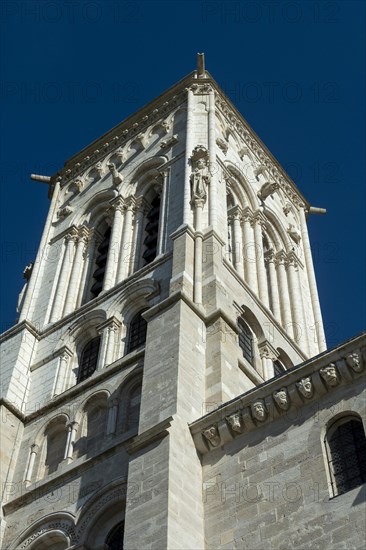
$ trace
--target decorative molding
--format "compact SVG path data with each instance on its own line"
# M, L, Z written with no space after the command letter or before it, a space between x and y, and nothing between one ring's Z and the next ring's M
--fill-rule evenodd
M216 143L218 146L223 152L226 156L228 149L228 145L222 138L218 137L216 140Z
M163 149L167 149L171 147L177 143L179 142L178 134L174 134L169 138L165 140L161 141L160 146Z
M308 402L319 398L327 393L335 391L340 386L355 382L361 376L365 376L366 358L366 347L361 348L357 346L366 344L366 333L347 343L347 347L353 344L353 349L346 351L345 345L325 353L270 380L246 394L240 396L191 424L190 428L197 450L204 454L237 438L242 437L248 432L272 421L295 408L303 406Z
M116 168L116 166L113 162L109 162L107 165L109 170L112 175L112 181L114 186L117 187L121 182L122 184L123 178L121 174L120 174Z

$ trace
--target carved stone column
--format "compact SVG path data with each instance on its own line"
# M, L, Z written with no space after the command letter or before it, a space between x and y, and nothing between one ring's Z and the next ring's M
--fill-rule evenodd
M274 367L273 362L279 354L277 352L268 341L263 341L265 342L260 343L258 347L261 360L262 360L263 376L266 381L274 377Z
M107 435L111 435L115 433L116 431L117 416L118 410L118 399L114 399L109 402L108 414L107 431Z
M161 185L158 186L158 193L161 197L160 208L160 216L158 232L157 249L157 256L161 255L164 251L165 222L166 202L167 187L168 183L169 169L167 169L162 172L161 177L162 175L162 180Z
M258 292L258 286L256 272L256 262L255 247L253 227L252 223L253 215L252 211L247 207L243 210L243 221L244 243L243 250L245 274L245 278L252 291L257 294Z
M273 249L270 249L265 255L265 263L267 263L269 275L270 284L270 288L268 290L271 297L271 301L272 311L276 319L281 323L281 317L280 304L278 284L277 280L275 262L275 255Z
M190 220L190 201L191 197L190 180L190 171L189 167L190 163L190 156L192 148L192 139L193 117L193 92L190 88L187 91L187 113L186 136L185 163L184 197L183 216L183 223L189 226Z
M54 387L52 394L52 398L53 397L60 394L66 389L65 386L66 381L68 378L69 370L68 368L69 362L73 354L69 348L63 347L60 353Z
M233 246L234 254L234 264L235 268L240 276L244 278L243 250L242 230L241 226L242 218L242 209L238 205L229 213L232 217L233 222L233 226L234 248Z
M210 205L209 214L209 223L216 231L218 230L217 223L217 177L216 154L216 129L215 100L214 90L210 87L209 94L208 130L208 139L209 161L209 165L211 177L209 191L209 207Z
M312 257L310 244L307 227L304 206L300 210L300 215L301 233L303 245L306 270L310 293L313 313L315 322L315 326L318 344L319 352L326 351L326 343L322 317L321 312L318 294L315 274Z
M73 262L69 283L67 291L63 315L66 315L75 309L76 301L80 287L80 280L83 268L84 256L84 251L88 241L88 229L85 227L80 227L79 234L76 243L76 249Z
M50 322L54 322L60 318L65 294L65 290L67 286L69 278L74 255L74 243L77 236L76 229L73 227L69 233L64 237L64 247L61 267L59 275L50 317Z
M116 336L121 325L121 322L117 318L113 317L98 326L98 332L101 336L101 343L98 358L97 370L100 370L104 368L115 360Z
M285 264L286 258L286 253L283 251L276 253L275 260L277 271L277 277L278 281L281 316L282 326L290 336L293 336L291 309L288 286L286 270Z
M297 272L298 264L296 256L292 252L288 255L286 264L288 276L289 290L293 325L293 335L296 342L299 343L304 337L303 335L304 331L301 298L301 290L298 284L299 281Z
M265 267L264 260L263 237L262 232L262 228L265 223L260 212L256 212L254 216L254 235L256 254L256 263L257 271L258 289L259 297L264 304L264 305L268 307L268 297L267 280Z
M206 200L199 198L194 199L195 211L195 224L196 228L195 237L195 247L194 270L194 299L195 303L200 304L202 303L202 249L203 235L201 230L202 222L202 212L205 201Z
M122 239L122 243L120 249L118 268L116 283L118 283L125 279L128 275L129 271L131 255L132 225L133 213L135 206L135 200L131 195L125 204L125 216Z
M74 421L69 424L68 429L68 434L65 452L64 459L70 462L73 460L73 453L74 445L79 424L75 421Z
M116 340L120 326L121 326L121 322L115 318L112 318L109 322L108 326L106 327L108 332L107 344L106 348L105 359L105 366L111 365L115 359Z
M148 212L149 206L147 202L144 198L140 197L136 200L135 207L135 216L134 233L133 244L132 261L133 271L136 271L140 268L142 260L142 241L144 230L144 221L146 213Z
M115 276L121 252L120 250L120 246L122 234L123 218L123 210L124 202L121 196L117 196L111 203L114 210L114 215L111 233L110 245L109 248L103 285L103 291L107 290L113 287L115 283Z
M27 487L30 483L31 483L32 479L33 470L35 461L39 448L39 446L35 444L31 445L31 446L29 458L25 474L24 481Z

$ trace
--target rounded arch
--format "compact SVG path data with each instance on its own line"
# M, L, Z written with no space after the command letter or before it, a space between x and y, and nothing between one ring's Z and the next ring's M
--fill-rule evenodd
M95 405L100 402L107 403L111 395L111 393L109 389L104 388L96 391L86 397L80 404L75 413L74 421L80 423L83 415L89 406Z
M240 206L244 207L249 205L254 212L259 206L258 198L255 194L253 190L246 180L241 171L233 164L229 161L225 161L225 166L228 172L233 178L231 182L231 187L237 196L240 202Z
M137 431L139 422L139 418L141 397L143 378L143 369L138 367L130 373L130 374L121 384L117 390L118 400L120 404L118 414L118 421L117 423L119 432L127 432L131 430Z
M128 177L129 180L133 186L136 191L136 194L143 195L144 193L140 191L143 187L143 181L146 185L146 180L153 175L160 175L158 169L162 166L167 162L167 158L164 156L154 156L144 160L137 165L139 166L134 166Z
M278 242L282 245L285 250L288 250L290 242L289 243L289 238L284 227L281 222L276 215L270 208L266 207L263 211L264 214L270 223L267 226L268 233L272 233L274 240Z
M153 279L143 279L134 282L126 288L123 291L115 300L110 307L111 312L119 310L123 304L122 314L125 324L130 322L134 315L139 311L143 309L147 309L151 307L151 300L159 295L160 289L158 282Z
M27 549L34 550L50 548L55 548L52 546L44 546L45 541L51 542L52 538L62 544L67 542L67 546L60 546L55 549L61 550L77 543L77 537L75 527L75 518L72 513L64 512L56 512L43 517L38 520L24 530L10 546L8 550L23 550ZM40 541L43 546L37 546Z
M258 343L261 343L265 338L265 334L261 325L257 318L253 312L250 308L243 304L242 307L242 312L241 316L244 320L249 326L255 335Z
M70 422L70 418L68 414L64 412L60 412L55 415L46 421L41 427L38 431L34 440L34 444L41 446L47 430L58 424L66 425Z
M278 358L280 362L284 365L286 369L289 369L293 367L294 365L292 361L289 356L282 348L278 347L277 350L277 351L279 354Z
M100 308L87 313L78 319L68 328L60 339L58 349L67 346L71 349L74 349L75 345L79 348L84 346L90 339L95 337L98 335L96 327L107 319L106 312Z
M92 549L97 548L101 548L111 530L115 525L124 520L127 485L125 479L117 479L94 494L94 496L86 502L79 512L77 522L77 528L80 538L80 542Z
M75 217L74 222L77 225L84 223L91 227L97 227L105 218L107 210L110 206L109 202L118 195L116 189L106 189L95 193Z

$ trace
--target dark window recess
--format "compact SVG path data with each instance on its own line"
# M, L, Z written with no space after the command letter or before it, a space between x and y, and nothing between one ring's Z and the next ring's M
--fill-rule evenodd
M238 323L239 331L239 345L243 352L244 358L251 364L253 364L254 357L253 350L253 336L251 331L245 322L239 317Z
M108 251L110 243L111 231L110 226L105 232L101 243L97 249L97 255L96 262L97 268L94 272L92 277L95 282L94 283L91 288L91 293L94 298L98 296L103 288L103 284L105 273L107 261Z
M147 327L147 323L142 317L140 312L133 318L130 324L129 329L127 352L128 353L137 348L145 344L146 338Z
M123 550L124 525L124 522L122 521L113 528L108 535L106 542L106 543L108 550Z
M77 384L88 378L93 374L96 369L100 344L100 337L97 337L87 343L83 350L81 354L79 367L78 371Z
M357 420L350 420L350 421L340 425L333 433L328 440L329 450L330 450L329 465L334 480L332 484L335 495L339 495L361 485L366 482L366 440L362 422Z
M280 361L276 360L274 362L273 360L274 372L274 376L280 375L281 374L285 372L286 370Z
M151 207L147 215L147 223L145 227L146 236L143 243L146 246L143 256L146 265L150 263L155 259L157 252L157 245L159 224L160 212L160 197L157 196L151 203Z
M139 424L140 409L141 399L141 383L132 389L129 394L128 399L128 405L126 415L126 430L136 429L137 432Z

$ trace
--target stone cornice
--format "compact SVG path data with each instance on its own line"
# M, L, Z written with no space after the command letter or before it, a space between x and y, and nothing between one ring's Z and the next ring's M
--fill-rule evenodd
M24 330L26 330L32 334L35 338L39 340L41 338L41 334L39 330L30 322L25 320L10 328L0 335L0 344L8 339L13 337Z
M129 455L131 455L139 451L149 445L169 435L168 428L170 427L173 420L171 416L154 426L148 430L134 437L132 441L127 446L127 451Z
M284 170L278 161L267 148L259 137L224 93L214 80L212 84L215 89L217 96L215 104L225 118L231 130L235 130L237 134L243 141L243 146L249 149L252 158L256 158L258 163L266 169L275 182L279 184L281 189L295 206L305 205L308 209L310 205L300 192L293 181Z
M300 365L293 368L223 405L190 425L190 429L196 446L200 453L204 454L215 448L222 446L239 437L244 437L246 433L253 430L314 401L338 388L354 382L366 375L366 332ZM278 392L282 393L284 400L282 406L279 405ZM262 417L256 415L254 408L258 406L262 411ZM293 414L289 421L293 421Z
M60 181L62 187L75 178L79 177L86 171L109 155L115 150L122 147L132 139L139 139L139 136L152 124L156 123L163 117L165 117L186 101L187 94L186 87L197 81L194 71L163 93L146 105L128 117L115 127L96 140L65 162L64 167L51 177L51 188L56 180Z

